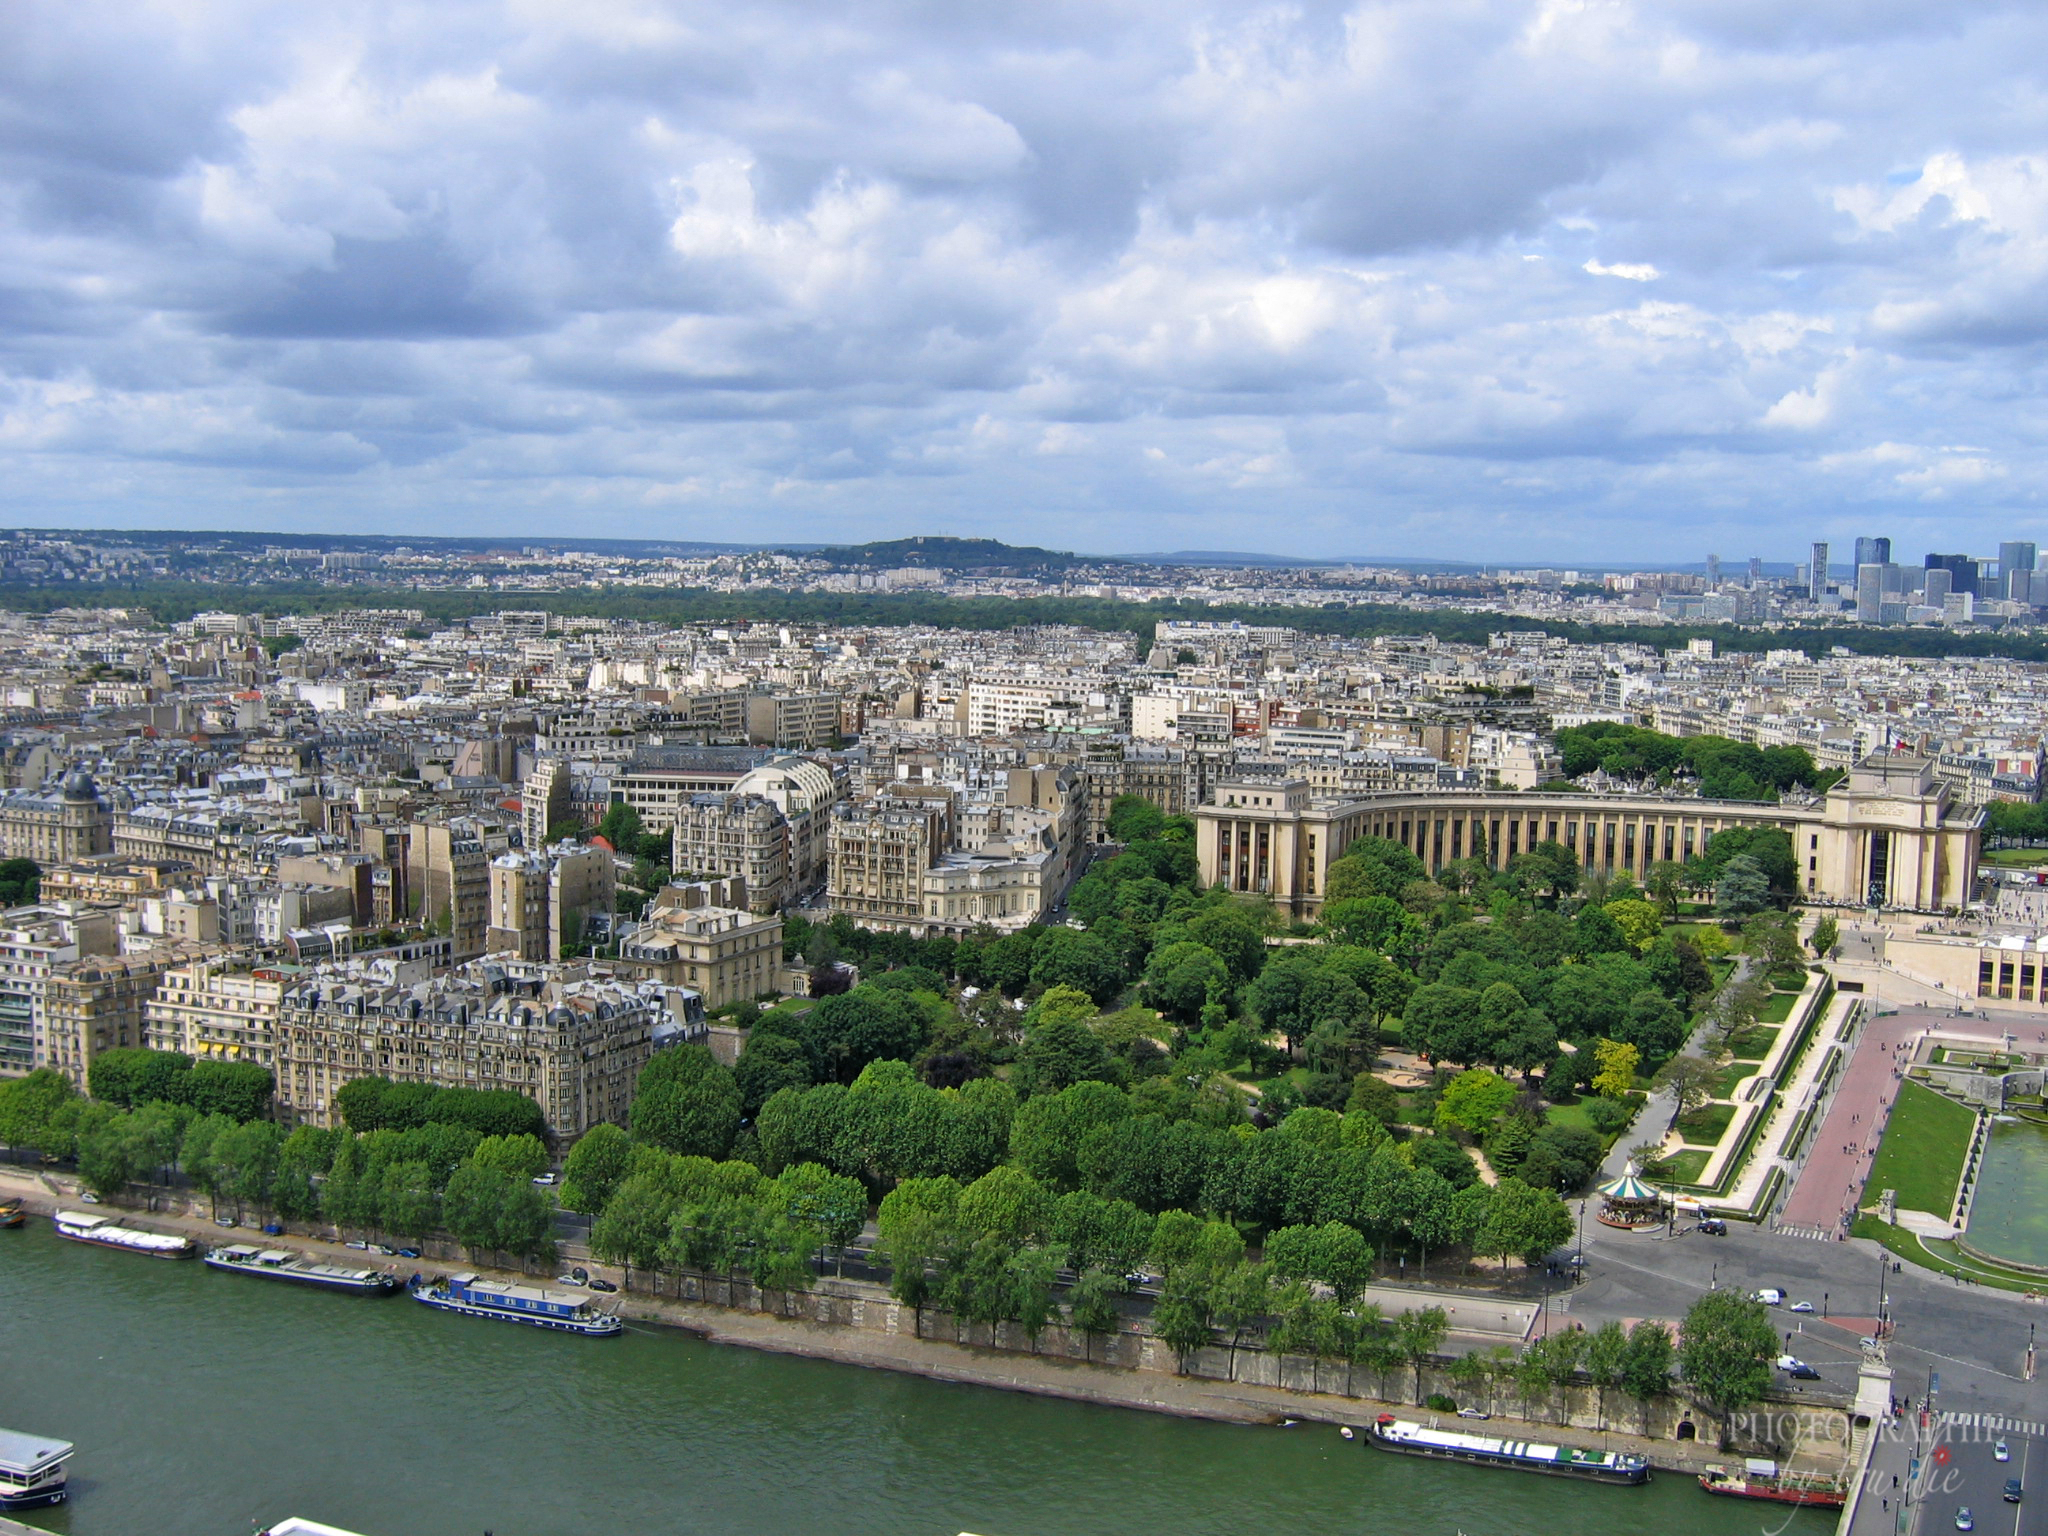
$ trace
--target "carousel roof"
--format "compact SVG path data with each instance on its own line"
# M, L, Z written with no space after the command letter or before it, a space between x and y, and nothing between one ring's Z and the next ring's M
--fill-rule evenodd
M1598 1187L1598 1193L1611 1201L1654 1201L1662 1198L1660 1192L1641 1178L1635 1162L1631 1159L1620 1176Z

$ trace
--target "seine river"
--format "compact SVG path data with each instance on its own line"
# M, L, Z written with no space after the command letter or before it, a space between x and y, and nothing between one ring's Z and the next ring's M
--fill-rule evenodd
M408 1301L327 1295L63 1242L42 1221L0 1234L0 1426L75 1440L71 1503L26 1514L31 1523L78 1536L239 1536L293 1513L378 1536L614 1536L666 1533L760 1536L816 1531L855 1536L1179 1536L1270 1531L1296 1536L1622 1536L1776 1532L1825 1536L1832 1519L1708 1497L1676 1474L1630 1490L1418 1462L1342 1442L1331 1428L1232 1427L1074 1404L708 1344L669 1331L633 1330L620 1340L586 1340L438 1314Z

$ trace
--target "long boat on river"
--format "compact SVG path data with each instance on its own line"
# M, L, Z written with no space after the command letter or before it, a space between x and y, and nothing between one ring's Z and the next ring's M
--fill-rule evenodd
M617 1315L597 1309L586 1296L550 1288L486 1280L473 1273L458 1273L432 1280L416 1275L408 1288L414 1299L436 1309L594 1337L609 1337L623 1332L623 1323Z
M197 1252L197 1245L188 1237L120 1227L107 1216L60 1210L52 1220L57 1236L73 1241L108 1247L159 1258L172 1259L189 1258Z
M1842 1509L1847 1502L1847 1486L1843 1479L1823 1473L1796 1473L1768 1459L1748 1458L1738 1470L1711 1464L1699 1477L1700 1486L1710 1494L1757 1499L1827 1509Z
M25 1221L23 1202L17 1198L0 1199L0 1229L22 1227Z
M1382 1413L1369 1430L1370 1443L1397 1453L1585 1479L1617 1485L1643 1484L1649 1476L1649 1463L1643 1456L1631 1453L1590 1451L1579 1448L1440 1430Z
M66 1464L75 1449L70 1442L0 1429L0 1511L64 1503L67 1496Z
M236 1244L212 1248L203 1259L208 1266L227 1271L355 1294L388 1295L398 1291L401 1283L396 1275L373 1269L347 1267L311 1259L284 1249L258 1249L250 1245Z

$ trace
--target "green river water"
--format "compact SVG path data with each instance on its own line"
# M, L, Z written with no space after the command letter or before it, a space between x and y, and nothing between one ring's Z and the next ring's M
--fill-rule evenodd
M1201 1536L1258 1531L1426 1536L1826 1535L1831 1517L1709 1497L1675 1474L1634 1490L1423 1462L1370 1450L1323 1427L1237 1427L1082 1405L704 1343L671 1331L636 1328L618 1340L589 1340L436 1313L399 1296L380 1300L333 1295L63 1242L41 1221L0 1234L0 1298L7 1332L0 1358L0 1426L75 1440L71 1503L21 1518L74 1536L239 1536L293 1513L375 1536L748 1536L819 1531L852 1536Z

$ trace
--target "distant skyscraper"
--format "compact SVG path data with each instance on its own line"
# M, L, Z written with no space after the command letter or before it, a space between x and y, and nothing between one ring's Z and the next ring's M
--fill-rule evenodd
M1761 556L1749 556L1748 567L1748 584L1753 587L1761 586L1763 578L1763 574Z
M1717 586L1721 577L1720 558L1718 554L1710 553L1707 558L1706 577L1707 585L1711 588Z
M1855 540L1855 563L1859 568L1868 564L1884 565L1891 562L1891 540L1887 537L1866 537Z
M2032 574L2036 568L2037 546L2032 542L2002 542L1999 547L1999 589L2010 599L2024 603L2030 601Z
M1828 577L1830 546L1826 541L1815 541L1812 545L1812 560L1809 572L1809 599L1815 602L1821 601L1825 595Z
M1880 622L1885 588L1886 565L1866 563L1858 566L1856 589L1856 615L1859 623L1874 624Z
M1923 602L1930 607L1940 608L1953 590L1951 572L1945 567L1933 567L1924 569L1923 580Z
M1969 593L1974 595L1978 590L1978 562L1973 558L1963 554L1943 554L1929 553L1923 561L1925 569L1947 569L1951 574L1951 591L1955 593Z

